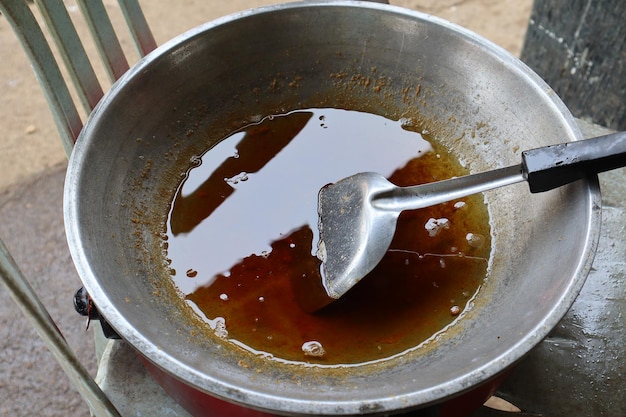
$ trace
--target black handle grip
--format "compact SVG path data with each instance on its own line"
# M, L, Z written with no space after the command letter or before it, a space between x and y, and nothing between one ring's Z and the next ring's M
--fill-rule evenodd
M88 318L87 326L88 328L90 320L100 320L101 325L104 336L108 339L122 339L119 335L111 326L101 314L94 304L89 295L84 287L80 287L76 292L73 299L75 309L79 314Z
M626 132L620 132L612 134L578 141L548 146L525 151L522 154L522 169L532 193L537 193L553 189L585 177L590 174L595 174L626 166Z

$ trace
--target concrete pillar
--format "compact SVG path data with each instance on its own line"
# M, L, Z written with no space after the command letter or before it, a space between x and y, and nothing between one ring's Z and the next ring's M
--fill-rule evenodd
M537 72L560 96L575 116L603 126L618 130L626 130L626 0L535 0L522 52L521 59Z

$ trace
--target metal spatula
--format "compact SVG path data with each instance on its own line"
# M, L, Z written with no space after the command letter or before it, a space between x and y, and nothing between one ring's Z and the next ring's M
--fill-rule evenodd
M427 184L407 187L397 187L377 173L360 173L324 187L319 191L318 204L320 238L317 255L322 262L322 281L329 297L336 300L343 295L380 262L389 247L395 232L397 219L402 211L422 208L457 199L473 194L524 181L528 182L532 194L556 188L589 175L626 166L626 131L613 134L580 141L548 146L522 152L522 164L481 173Z

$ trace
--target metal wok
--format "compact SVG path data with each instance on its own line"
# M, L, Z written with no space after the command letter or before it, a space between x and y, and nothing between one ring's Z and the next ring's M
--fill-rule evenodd
M170 201L192 157L211 147L215 142L256 117L310 107L338 107L376 113L392 118L411 117L441 141L473 172L510 165L519 159L520 150L581 138L572 116L553 92L539 77L505 51L461 28L430 16L387 5L353 2L304 2L267 7L220 19L181 35L144 58L114 85L88 120L71 157L65 187L65 218L70 249L84 285L107 321L151 366L180 385L218 399L277 414L341 415L396 412L439 404L501 375L548 334L573 302L591 266L599 233L600 195L595 177L547 193L530 196L524 184L486 195L491 218L493 248L489 275L462 323L426 347L382 363L335 369L287 365L252 355L208 334L202 322L194 317L171 285L162 251L164 225Z

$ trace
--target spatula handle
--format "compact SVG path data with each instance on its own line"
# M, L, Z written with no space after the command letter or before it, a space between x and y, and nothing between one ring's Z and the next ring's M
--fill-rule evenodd
M530 192L537 193L553 189L585 177L591 174L595 174L626 166L626 131L584 140L553 145L529 150L522 152L522 169L530 188Z
M450 201L456 200L471 195L510 185L526 180L521 164L459 177L414 186L402 187L392 187L374 194L371 199L371 204L378 209L382 210L400 212L406 210L423 208Z

